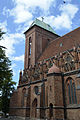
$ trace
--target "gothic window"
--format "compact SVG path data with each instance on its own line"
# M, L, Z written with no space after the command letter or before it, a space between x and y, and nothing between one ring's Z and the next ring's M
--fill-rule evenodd
M28 60L28 68L29 68L31 61L30 57Z
M50 103L49 108L50 120L51 118L52 116L53 118L53 105L54 104Z
M32 45L31 37L29 37L29 55L31 55L31 43Z
M38 95L39 90L38 86L35 86L34 89L36 95Z
M76 92L74 80L70 77L67 79L68 92L69 100L69 104L76 104L77 103Z
M75 68L74 62L73 61L71 55L67 54L66 55L64 59L65 63L64 69L65 67L65 71L68 71L76 69Z
M26 90L26 88L23 88L22 93L22 103L21 104L23 108L24 105L24 101Z
M36 97L32 103L32 117L35 118L37 117L37 108L36 110L37 106L37 100Z
M50 91L52 91L52 86L50 84Z
M29 37L29 53L28 64L28 69L31 63L31 56L30 58L31 54L31 43L32 45L31 37Z
M67 55L66 58L65 58L67 63L71 62L72 60L71 56Z

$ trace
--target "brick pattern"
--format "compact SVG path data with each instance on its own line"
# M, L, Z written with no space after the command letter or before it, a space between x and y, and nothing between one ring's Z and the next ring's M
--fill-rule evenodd
M28 83L30 81L34 81L39 80L43 78L46 78L47 76L47 75L49 68L52 68L50 67L54 64L58 67L61 72L66 72L79 69L80 65L80 48L79 47L75 48L74 50L74 47L71 51L69 50L64 53L62 53L57 56L53 56L53 58L50 58L46 60L38 62L37 64L32 67L32 66L28 69L24 69L23 76L21 72L20 73L19 85L26 83ZM52 71L55 72L55 70Z
M75 46L80 45L80 27L67 34L63 36L58 38L51 42L50 43L43 53L39 59L39 61L46 59L47 59L58 54L59 53L61 53L69 49L71 49ZM62 46L59 45L62 44Z
M26 39L25 44L25 60L23 61L25 61L24 65L24 69L27 68L28 68L29 53L29 38L31 37L32 42L31 49L31 55L30 60L31 58L31 64L32 66L35 65L38 59L41 55L42 53L48 45L49 43L50 42L59 37L58 35L52 33L41 28L37 26L34 26L33 28L28 31L25 35Z
M36 26L26 33L25 53L25 59L23 75L21 71L20 73L19 84L16 91L13 94L10 101L10 115L17 116L21 116L33 119L46 119L55 120L64 119L65 115L64 114L64 102L65 100L66 111L66 115L68 120L79 120L80 116L79 103L80 105L80 91L79 87L80 85L80 81L78 75L80 71L80 70L78 70L80 67L80 48L76 45L80 42L79 36L80 32L80 28L77 29L72 32L71 32L64 36L59 38L51 33L50 33ZM74 80L76 93L77 100L77 104L69 104L69 97L67 84L66 79L67 81L68 77L70 77ZM33 38L32 39L32 44L31 63L33 65L28 68L28 59L29 37ZM49 69L51 68L54 63L60 70L61 71L58 73L54 73L54 67L52 73L47 74ZM39 87L36 93L35 87ZM61 48L61 45L59 48L60 43L64 44ZM66 99L62 99L64 98L63 94L64 93ZM68 51L64 52L62 51L69 49ZM58 54L57 53L57 52L63 52ZM65 90L63 92L63 86ZM69 45L69 40L71 41ZM43 60L44 61L39 61L39 60ZM63 77L64 79L64 81L63 82ZM56 40L54 39L57 38ZM52 58L47 58L50 57ZM77 71L79 72L74 72ZM63 83L64 82L64 87Z

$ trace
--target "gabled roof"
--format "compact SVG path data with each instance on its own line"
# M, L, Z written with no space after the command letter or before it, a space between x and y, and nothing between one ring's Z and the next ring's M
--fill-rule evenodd
M37 26L38 26L46 30L55 34L56 34L56 33L50 25L45 23L45 22L42 21L36 18L30 26L29 28L25 33L31 28L36 25Z

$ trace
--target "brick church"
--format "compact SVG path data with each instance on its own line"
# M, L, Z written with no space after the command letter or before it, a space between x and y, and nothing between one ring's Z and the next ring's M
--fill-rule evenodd
M23 118L26 120L32 119L33 120L41 119L50 120L80 120L80 27L68 33L61 37L55 33L51 26L40 20L36 19L31 25L28 30L24 33L25 35L25 53L24 64L24 68L23 73L21 70L20 72L19 83L17 87L17 90L14 91L10 100L10 114L11 116L15 116Z

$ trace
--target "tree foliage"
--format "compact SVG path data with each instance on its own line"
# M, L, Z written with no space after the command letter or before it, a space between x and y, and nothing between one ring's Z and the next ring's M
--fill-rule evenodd
M5 114L6 116L6 114L9 110L9 103L11 94L14 89L15 82L13 81L12 80L13 73L12 72L11 66L11 62L7 56L6 58L5 51L5 47L1 46L0 47L0 95L1 93L0 98L0 110L2 110ZM4 35L5 33L1 31L1 28L0 30L0 41L3 37L3 33Z
M3 37L3 34L5 34L5 32L2 32L1 28L0 30L0 41Z
M13 78L12 77L12 70L10 69L11 63L9 59L8 58L7 56L6 58L5 52L1 47L0 50L0 89L2 89L4 81L4 80L9 79Z

